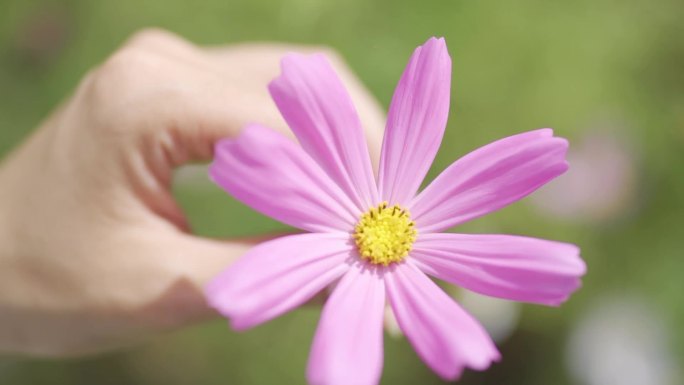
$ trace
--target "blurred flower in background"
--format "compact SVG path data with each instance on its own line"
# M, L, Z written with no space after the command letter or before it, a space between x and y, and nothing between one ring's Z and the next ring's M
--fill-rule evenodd
M660 313L646 301L638 296L620 294L602 297L595 300L574 328L570 336L566 354L568 370L580 384L591 385L670 385L681 384L682 378L678 378L677 365L671 345L673 334L667 327Z
M518 324L521 313L521 304L516 302L501 299L482 295L467 290L463 290L460 299L460 304L478 320L479 320L497 344L501 344L507 340L515 330Z
M50 64L54 61L66 46L72 31L72 24L70 16L66 9L59 7L46 8L38 9L26 17L16 32L14 46L18 57L22 63L34 66L42 66Z
M580 135L578 140L574 141L568 152L568 161L571 165L569 171L544 187L531 197L531 202L543 212L559 219L581 222L606 222L634 211L637 189L638 154L625 129L620 129L622 125L610 122L596 125L596 128L587 130Z

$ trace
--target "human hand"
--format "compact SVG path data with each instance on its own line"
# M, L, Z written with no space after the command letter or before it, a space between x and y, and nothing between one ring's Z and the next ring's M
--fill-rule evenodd
M82 354L129 344L161 331L168 330L211 317L214 313L206 306L201 289L204 283L250 247L249 240L219 241L190 235L185 217L171 194L172 170L188 162L211 160L215 141L221 138L236 135L244 124L255 121L290 134L268 94L266 84L277 75L280 58L288 51L321 51L313 48L267 44L243 45L219 48L199 48L166 32L151 29L137 34L100 66L86 75L74 93L35 133L0 165L0 351L51 356ZM374 100L334 52L323 49L344 81L364 123L373 159L377 162L384 123L383 113Z

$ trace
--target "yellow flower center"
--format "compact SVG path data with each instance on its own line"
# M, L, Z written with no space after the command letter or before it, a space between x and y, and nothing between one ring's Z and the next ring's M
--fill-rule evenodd
M398 205L388 206L387 202L384 202L377 207L372 208L362 215L355 228L354 238L361 257L373 264L386 266L392 263L401 262L408 254L412 247L417 235L415 224L410 218L410 213Z

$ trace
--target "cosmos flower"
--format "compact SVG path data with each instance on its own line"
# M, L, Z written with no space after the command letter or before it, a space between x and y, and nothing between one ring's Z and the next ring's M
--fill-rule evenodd
M282 60L282 74L269 85L270 94L301 145L263 126L249 124L237 138L219 141L210 171L211 179L236 198L261 213L309 233L286 236L257 245L213 280L205 289L210 305L230 319L233 329L244 330L274 318L302 304L331 284L337 283L324 306L310 352L306 379L313 384L373 385L379 381L383 363L383 313L388 301L403 333L426 364L444 379L457 379L465 367L484 370L501 356L483 327L427 277L432 276L479 293L514 300L558 306L579 286L585 266L575 245L518 236L443 233L447 229L503 207L526 196L566 170L567 141L544 129L519 134L491 143L456 161L419 194L420 186L436 154L445 129L450 101L451 61L443 39L431 38L414 52L400 80L390 106L377 179L374 174L359 117L343 85L324 56L290 54Z

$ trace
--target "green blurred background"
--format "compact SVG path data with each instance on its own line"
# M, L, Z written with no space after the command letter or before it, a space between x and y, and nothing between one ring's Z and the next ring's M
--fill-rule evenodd
M0 157L19 143L74 87L88 69L98 64L133 32L149 25L168 29L201 45L271 40L330 45L339 51L385 107L411 51L431 35L445 35L454 63L451 117L443 145L429 178L465 152L503 136L540 127L551 127L571 141L571 172L527 200L457 229L466 232L514 233L578 243L590 268L582 289L560 308L504 303L455 292L496 336L504 359L485 373L467 371L461 384L684 384L684 254L684 23L684 4L679 0L474 1L312 0L252 0L188 2L155 0L103 2L80 0L62 1L0 0ZM59 361L0 358L0 384L304 384L305 360L320 310L311 308L294 312L248 332L236 334L222 320L177 332L132 349L95 357ZM280 230L282 226L241 206L207 182L202 169L188 168L179 175L175 190L199 234L224 237ZM403 338L386 338L383 384L441 384L420 361Z

